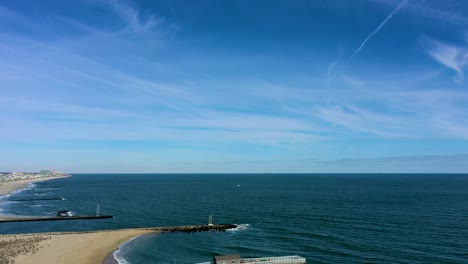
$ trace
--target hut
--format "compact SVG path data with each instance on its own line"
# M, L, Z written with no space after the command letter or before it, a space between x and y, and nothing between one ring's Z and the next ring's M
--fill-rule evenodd
M240 255L226 255L224 256L215 256L213 259L213 263L216 264L237 264L241 263L240 260Z

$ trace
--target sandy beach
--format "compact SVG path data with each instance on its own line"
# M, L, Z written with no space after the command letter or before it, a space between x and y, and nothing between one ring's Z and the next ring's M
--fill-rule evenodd
M32 179L13 181L5 182L1 182L0 185L0 196L6 195L14 191L24 188L30 183L44 181L61 178L68 177L70 176L52 176L50 177L44 177Z
M0 263L22 263L26 264L57 263L78 263L82 264L109 263L116 263L110 256L118 247L126 241L138 236L150 233L172 232L223 231L237 226L232 225L224 225L216 224L211 226L205 225L199 225L164 227L138 228L130 229L107 230L83 232L51 232L45 233L23 234L0 235ZM24 188L28 183L54 179L58 177L48 177L30 180L7 182L0 184L2 193L4 195L20 188ZM28 218L28 216L0 216L0 220L5 220L19 218Z
M106 257L112 252L118 248L120 244L134 237L145 234L155 232L154 230L136 229L126 229L122 230L104 231L84 233L46 233L36 234L4 235L0 236L0 263L10 263L12 259L16 263L33 264L48 263L72 263L90 264L103 263Z
M118 249L121 244L135 237L146 234L153 233L163 233L182 232L186 233L206 231L224 231L237 227L236 225L228 224L216 224L212 225L196 225L180 226L139 228L95 231L83 232L55 232L28 234L24 234L0 235L0 263L23 263L27 264L32 263L68 263L92 264L99 263L116 263L113 258L108 258L109 254Z
M120 244L134 237L144 234L154 232L154 230L132 229L121 230L92 232L74 233L52 233L30 234L0 235L0 263L11 263L12 259L16 263L34 263L38 264L43 263L103 263L107 256L119 247ZM14 191L24 188L30 183L66 177L70 176L63 176L59 177L48 177L0 183L0 196L6 195ZM6 219L15 218L15 216L0 216L0 219ZM24 218L28 216L20 216Z

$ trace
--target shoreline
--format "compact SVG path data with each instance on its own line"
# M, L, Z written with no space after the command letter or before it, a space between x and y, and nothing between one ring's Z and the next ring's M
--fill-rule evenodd
M8 242L0 246L0 252L4 252L8 259L2 259L2 254L0 254L0 262L13 260L17 263L31 264L38 263L79 263L84 264L107 263L119 263L113 258L113 253L118 250L120 246L126 242L139 236L151 233L159 233L162 231L147 229L124 229L122 230L116 230L89 232L80 233L76 232L24 234L0 235L0 242ZM22 245L25 250L18 252L18 245Z
M12 194L28 188L28 185L33 184L31 183L46 181L56 179L71 177L71 175L64 176L55 176L43 177L31 179L13 181L1 182L0 185L0 204L3 202L8 202L7 198ZM7 220L14 219L19 217L28 218L33 218L36 216L18 215L9 215L4 213L0 209L0 220Z
M113 251L108 254L102 263L103 264L119 264L119 262L115 259L114 254L118 249L117 249ZM119 247L120 249L120 246Z
M0 262L10 263L10 259L18 263L54 263L58 260L64 263L79 263L88 264L95 263L99 259L99 263L118 264L113 254L128 241L145 234L152 233L158 233L161 231L140 229L128 229L124 230L101 230L103 231L69 233L65 232L30 234L22 234L0 235L0 242L6 242L0 250L7 253L0 254ZM0 202L4 201L9 195L27 188L32 183L70 177L71 175L64 176L53 176L13 181L0 182ZM17 216L2 215L0 212L0 219L7 219L17 217ZM22 250L17 250L18 246L22 246ZM89 248L97 248L94 250L89 250Z
M25 188L30 184L32 183L45 181L55 179L66 178L71 176L72 175L69 175L65 176L55 176L43 177L31 179L13 181L1 182L0 185L0 198L7 196L15 192Z
M11 263L11 262L28 264L43 263L62 263L93 264L97 263L114 264L118 261L114 257L114 252L118 251L121 246L137 237L150 234L170 233L179 232L188 233L206 231L224 231L235 228L237 225L229 224L217 224L213 225L196 225L157 227L135 228L92 231L60 232L54 232L23 234L16 234L0 235L0 263Z
M110 264L119 264L114 254L128 242L138 237L149 234L157 234L167 232L188 232L211 231L224 231L228 229L235 228L235 225L218 224L213 226L203 225L195 225L160 227L134 228L127 229L82 231L76 232L55 232L0 235L0 263L22 263L26 264L45 263L66 263L93 264L97 263ZM67 176L49 177L45 177L0 183L0 201L7 201L6 198L11 194L24 188L31 183L69 177L72 175ZM0 219L7 216L0 214Z
M129 243L132 241L141 237L153 234L160 234L163 232L159 232L155 231L157 232L149 232L138 235L131 238L118 245L118 247L107 254L102 263L103 264L119 264L120 262L116 259L115 254L117 252L123 247L124 247Z

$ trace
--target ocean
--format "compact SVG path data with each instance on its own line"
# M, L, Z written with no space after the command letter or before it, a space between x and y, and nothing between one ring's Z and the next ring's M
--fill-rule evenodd
M306 257L308 263L468 263L468 175L454 174L75 174L71 177L35 183L3 199L24 199L62 197L66 200L10 201L0 202L0 209L2 214L35 215L54 215L61 210L69 210L78 215L95 214L98 203L102 214L114 215L114 219L41 222L0 223L0 233L18 233L112 229L119 228L207 224L209 215L213 215L213 222L239 224L237 229L225 232L154 234L146 235L125 243L114 254L119 263L193 263L209 261L214 255L239 254L243 257L253 257L295 255Z

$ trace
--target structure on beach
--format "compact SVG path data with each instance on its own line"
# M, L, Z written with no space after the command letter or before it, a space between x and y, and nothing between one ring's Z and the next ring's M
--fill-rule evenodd
M254 258L241 258L240 255L227 255L223 256L217 256L213 257L213 261L209 262L199 263L200 264L258 264L297 264L306 264L306 259L302 257L296 255L290 256L272 257Z
M219 264L223 263L238 264L240 263L240 255L225 255L223 256L217 256L213 257L213 263L215 264L219 263Z

